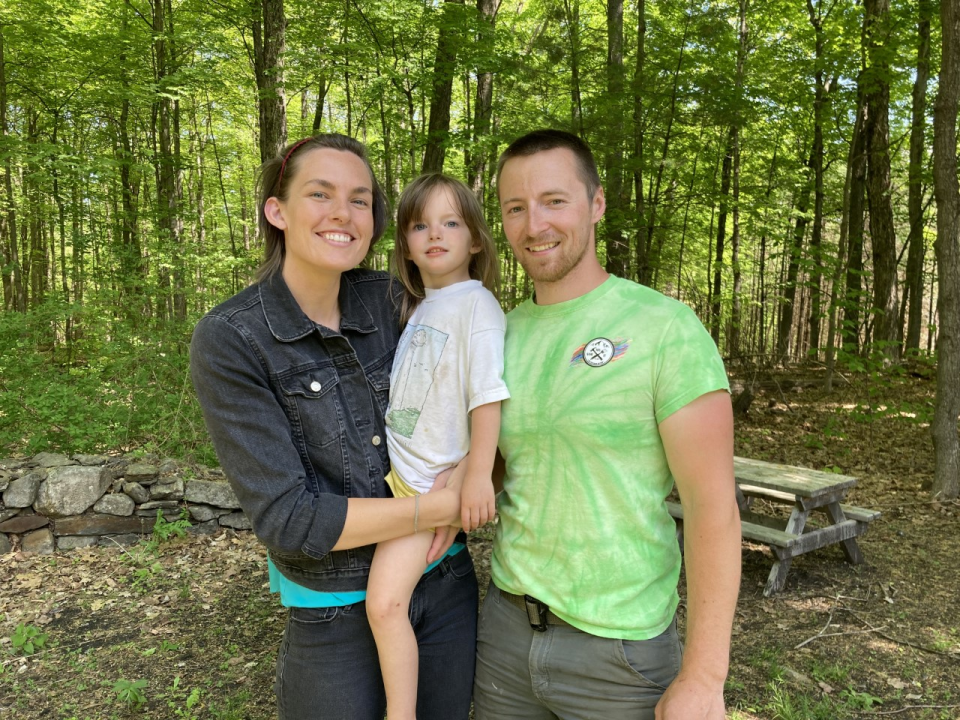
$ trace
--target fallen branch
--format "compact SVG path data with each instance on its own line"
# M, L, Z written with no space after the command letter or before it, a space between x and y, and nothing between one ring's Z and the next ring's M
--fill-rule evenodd
M857 711L858 714L865 715L893 715L916 709L945 709L960 708L960 704L956 704L952 705L909 705L896 710L886 711L881 711L865 710Z
M872 624L865 620L852 610L848 608L841 607L846 611L852 615L863 624L886 639L897 644L905 645L929 653L944 656L956 661L960 661L960 656L953 653L939 650L906 640L899 639L880 631L886 626L881 626L881 628L875 628Z
M816 635L802 642L794 647L795 650L800 648L813 641L819 638L860 634L866 634L874 632L879 632L886 627L882 626L879 628L872 628L868 630L863 630L829 633L824 634L822 631Z

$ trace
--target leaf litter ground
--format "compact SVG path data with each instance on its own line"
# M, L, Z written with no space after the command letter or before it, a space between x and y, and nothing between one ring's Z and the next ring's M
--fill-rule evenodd
M860 479L849 502L883 512L860 542L867 563L849 566L838 546L795 559L784 591L769 600L761 594L772 560L766 548L744 544L741 594L735 622L731 669L727 687L728 715L733 720L868 717L960 719L960 532L960 505L929 500L934 458L929 429L935 382L924 366L891 377L861 374L838 378L833 394L822 391L823 372L807 370L737 379L760 381L760 390L747 415L737 419L736 451L739 455L850 474ZM264 551L251 534L225 531L215 536L193 536L157 544L82 550L50 556L0 555L0 718L77 718L274 718L272 687L275 657L286 615L268 589ZM473 535L471 545L483 587L489 575L490 529ZM13 646L18 627L36 628L46 643L27 656Z

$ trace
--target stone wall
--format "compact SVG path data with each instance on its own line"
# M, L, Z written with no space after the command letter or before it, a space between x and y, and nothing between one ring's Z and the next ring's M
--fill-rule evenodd
M93 455L41 453L30 459L0 459L0 554L15 550L45 554L96 545L132 544L151 533L159 510L167 520L178 520L183 508L187 509L192 526L190 532L208 534L224 527L247 531L251 526L221 471L186 466L171 459L160 459L152 455L113 457Z

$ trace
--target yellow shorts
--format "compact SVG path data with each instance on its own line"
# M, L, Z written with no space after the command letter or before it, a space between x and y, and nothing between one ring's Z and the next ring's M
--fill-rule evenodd
M393 492L394 497L398 498L415 497L422 494L410 486L392 469L385 477L385 481ZM425 528L420 531L427 530L425 531L434 532L436 528Z
M409 485L392 469L385 477L385 481L392 490L394 497L398 498L409 497L414 497L421 494L421 493Z

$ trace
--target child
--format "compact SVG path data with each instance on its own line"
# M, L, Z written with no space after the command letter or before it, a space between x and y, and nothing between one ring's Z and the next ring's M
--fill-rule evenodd
M390 400L386 418L388 446L392 469L386 479L396 497L416 497L430 490L437 475L465 459L467 466L462 492L462 526L467 532L495 518L495 502L491 477L500 426L500 402L510 396L502 380L505 319L496 298L498 267L496 248L476 197L462 182L441 174L426 174L413 181L403 192L398 207L395 270L406 290L401 317L407 323L397 347L391 378ZM414 720L418 677L418 647L408 616L411 593L426 568L426 556L434 535L432 528L418 528L415 518L415 534L378 544L371 567L366 603L369 620L377 645L387 699L387 720Z

